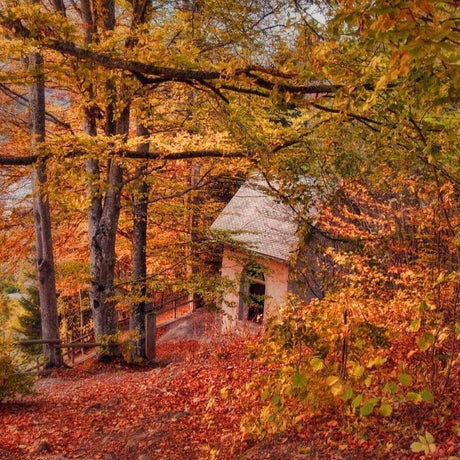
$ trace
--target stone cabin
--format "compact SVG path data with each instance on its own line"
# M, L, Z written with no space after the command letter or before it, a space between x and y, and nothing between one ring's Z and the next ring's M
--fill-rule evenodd
M295 215L291 208L277 201L267 191L267 183L259 178L253 178L243 184L211 226L212 231L224 232L229 242L224 244L221 272L222 277L232 281L237 288L225 295L222 306L224 330L245 324L260 323L283 304L289 292L299 293L298 282L291 280L290 258L296 254L299 243L297 232L298 226L295 220ZM302 296L307 299L312 297L312 293Z

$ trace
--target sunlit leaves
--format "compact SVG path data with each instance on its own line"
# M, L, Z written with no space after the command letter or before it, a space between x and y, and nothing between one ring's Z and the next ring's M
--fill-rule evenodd
M323 360L320 359L315 357L310 360L310 364L311 366L314 371L319 371L325 368Z
M365 369L363 366L357 365L353 371L353 375L357 378L359 379L360 378L363 376Z
M417 453L423 451L427 455L436 451L436 447L433 436L430 432L426 431L424 435L419 435L419 441L413 442L410 447L412 451Z

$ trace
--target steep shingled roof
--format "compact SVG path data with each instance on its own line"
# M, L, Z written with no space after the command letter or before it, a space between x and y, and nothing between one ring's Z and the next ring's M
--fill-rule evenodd
M285 261L289 259L292 251L296 248L298 241L296 234L297 228L292 210L287 206L276 201L267 191L267 183L259 178L253 178L243 184L211 226L211 230L235 232L231 234L232 238L237 241L245 244L252 250L260 254Z

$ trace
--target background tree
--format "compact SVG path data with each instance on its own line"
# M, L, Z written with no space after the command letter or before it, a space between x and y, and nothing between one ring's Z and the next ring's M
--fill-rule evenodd
M43 150L45 141L45 84L43 58L40 53L30 53L28 57L28 70L33 74L33 81L30 92L30 131L32 152L40 158L32 174L33 194L33 209L35 225L38 286L40 301L41 317L42 339L47 340L59 340L59 326L58 322L53 245L51 230L51 218L49 201L43 191L43 185L46 181L46 169ZM46 359L46 367L53 367L62 365L62 358L60 349L50 344L45 343L42 348Z
M17 318L18 325L14 330L26 339L41 339L41 321L39 297L39 293L37 288L31 286L26 289L26 294L17 301L22 311ZM36 355L41 353L41 345L25 346L24 351L29 354Z

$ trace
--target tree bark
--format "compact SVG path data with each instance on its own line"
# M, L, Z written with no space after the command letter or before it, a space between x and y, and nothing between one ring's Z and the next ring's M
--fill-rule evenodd
M121 192L123 184L123 173L122 168L116 161L112 160L108 164L108 188L103 199L100 190L91 183L90 187L93 194L89 211L90 261L90 271L91 281L89 293L96 337L96 341L109 342L113 345L99 350L99 360L106 360L121 357L119 347L114 344L113 337L116 333L118 328L114 283L114 276L116 257L115 247L116 243L116 236L121 206ZM86 162L90 172L94 172L98 178L101 173L96 160ZM116 134L116 125L110 119L106 124L106 134L111 135ZM120 131L127 132L129 113L120 122ZM112 109L108 111L109 115L113 113Z
M187 198L187 226L190 240L187 252L187 259L186 263L187 273L187 277L192 279L200 271L197 263L198 256L197 251L197 246L200 239L199 230L199 214L198 209L201 202L201 199L199 195L198 186L201 167L200 163L191 161L189 163L189 168L190 174L188 178L188 185L191 190ZM190 301L193 302L193 309L194 309L202 305L203 301L200 295L193 293L190 297Z
M88 228L90 255L90 287L89 291L90 303L94 324L94 329L97 342L115 342L113 337L117 330L117 317L115 295L113 283L116 257L115 250L116 235L121 205L122 169L116 161L108 161L108 189L104 195L100 187L101 170L98 160L90 157L86 162L86 168L88 175L87 189L90 196L90 206L88 212ZM82 15L85 25L85 45L94 41L98 23L102 30L112 29L114 25L114 7L113 0L103 0L98 17L89 0L82 0ZM95 88L91 84L88 90L90 103L86 110L84 131L91 136L97 136L97 119L102 115L96 107L91 105L91 101L95 98ZM98 359L103 360L108 360L122 356L119 347L115 345L98 349ZM106 134L114 136L116 130L113 118L113 105L109 103L106 114Z
M145 179L147 165L147 161L143 165L139 166L137 173L140 177L140 181L133 199L133 288L135 299L132 306L130 320L130 330L136 332L136 339L134 344L132 357L146 359L145 342L145 299L147 291L146 280L147 269L146 264L147 228L148 204L149 186ZM148 136L148 131L143 125L138 125L137 132L138 136ZM141 152L148 152L149 146L148 142L140 145L137 149Z
M113 284L115 263L116 259L115 250L116 235L120 210L120 197L122 181L122 171L120 166L113 161L109 168L109 187L106 193L103 206L101 197L97 196L93 198L89 211L90 261L90 271L91 281L89 294L97 342L117 333L117 313L115 308L114 289ZM120 355L115 346L100 353L108 357L115 357ZM94 162L88 166L95 166Z
M38 287L40 303L42 338L46 340L59 340L59 326L58 322L53 249L49 200L43 190L43 186L46 181L46 167L44 161L39 160L32 174L33 194L33 209L36 239ZM39 53L29 53L28 62L29 71L34 74L34 80L30 92L30 122L31 144L33 154L41 156L45 139L45 92L43 58ZM43 351L46 361L46 367L54 367L63 365L61 350L49 344L44 344Z

